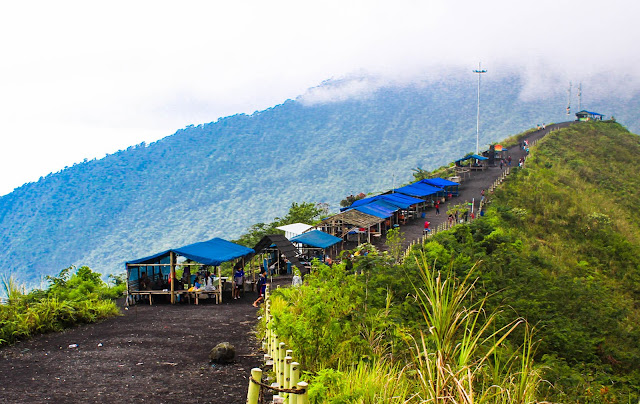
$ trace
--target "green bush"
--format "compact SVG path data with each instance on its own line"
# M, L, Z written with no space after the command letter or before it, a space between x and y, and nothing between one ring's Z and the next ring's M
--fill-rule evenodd
M15 285L12 279L3 281L5 292L9 297L8 303L0 306L0 345L11 344L38 334L60 331L78 324L91 323L121 313L112 298L122 296L123 284L116 281L111 288L100 279L100 274L93 272L87 267L82 267L72 274L73 267L63 269L57 277L49 277L50 285L47 290L36 290L26 293Z

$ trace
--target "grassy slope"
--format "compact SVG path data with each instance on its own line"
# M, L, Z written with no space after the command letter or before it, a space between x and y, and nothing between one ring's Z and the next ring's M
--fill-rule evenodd
M640 205L640 178L636 164L640 151L640 138L614 123L584 123L550 135L540 143L527 163L526 169L517 173L496 193L488 220L497 225L492 235L499 233L510 236L505 240L521 239L521 253L512 261L489 258L490 265L506 273L493 277L494 287L505 287L505 302L530 321L540 325L542 340L540 351L548 355L543 359L552 366L549 377L565 389L591 391L601 385L603 389L622 384L624 390L637 391L640 375L640 223L637 210Z

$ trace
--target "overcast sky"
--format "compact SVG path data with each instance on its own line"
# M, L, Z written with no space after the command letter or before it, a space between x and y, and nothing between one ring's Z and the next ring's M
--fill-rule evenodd
M569 80L582 80L599 73L624 78L625 89L640 88L640 23L640 3L631 0L587 1L540 0L536 1L431 1L331 1L241 1L67 1L11 1L0 8L0 138L3 146L0 161L0 195L84 159L98 158L137 143L155 141L191 124L207 123L239 112L253 113L298 96L327 79L363 74L378 77L350 88L353 94L380 83L431 79L453 72L471 73L480 60L492 75L518 70L529 79L528 96L539 96L543 85L560 92Z

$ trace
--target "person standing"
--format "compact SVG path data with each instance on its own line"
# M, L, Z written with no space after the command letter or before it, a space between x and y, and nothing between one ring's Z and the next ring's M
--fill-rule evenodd
M427 234L431 232L431 230L429 226L430 226L430 222L429 221L425 221L424 224L424 233Z
M440 214L439 205L440 207L440 202L438 201L436 201L434 206L435 208L435 214L438 215Z
M240 292L243 286L244 276L245 276L243 268L237 268L234 274L234 281L233 298L235 299L239 299L240 297Z

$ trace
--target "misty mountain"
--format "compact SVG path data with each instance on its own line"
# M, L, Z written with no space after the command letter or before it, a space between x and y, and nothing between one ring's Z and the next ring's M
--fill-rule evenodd
M125 261L169 248L215 237L235 239L255 223L271 221L274 217L284 215L292 202L325 202L335 211L341 198L352 193L381 191L411 181L411 168L433 169L475 150L477 81L471 77L464 80L447 79L418 86L382 87L362 94L328 102L310 101L302 97L250 115L241 114L219 119L215 122L187 127L157 142L133 146L98 160L86 161L22 186L0 199L0 259L3 263L3 274L12 273L19 281L31 284L70 265L86 265L103 274L121 272ZM526 101L519 96L523 86L517 77L483 80L481 102L481 146L541 124L574 119L565 114L566 96L557 95ZM614 116L633 131L640 130L639 97L623 100L610 96L584 108ZM317 89L329 94L340 91L346 83L330 80Z

